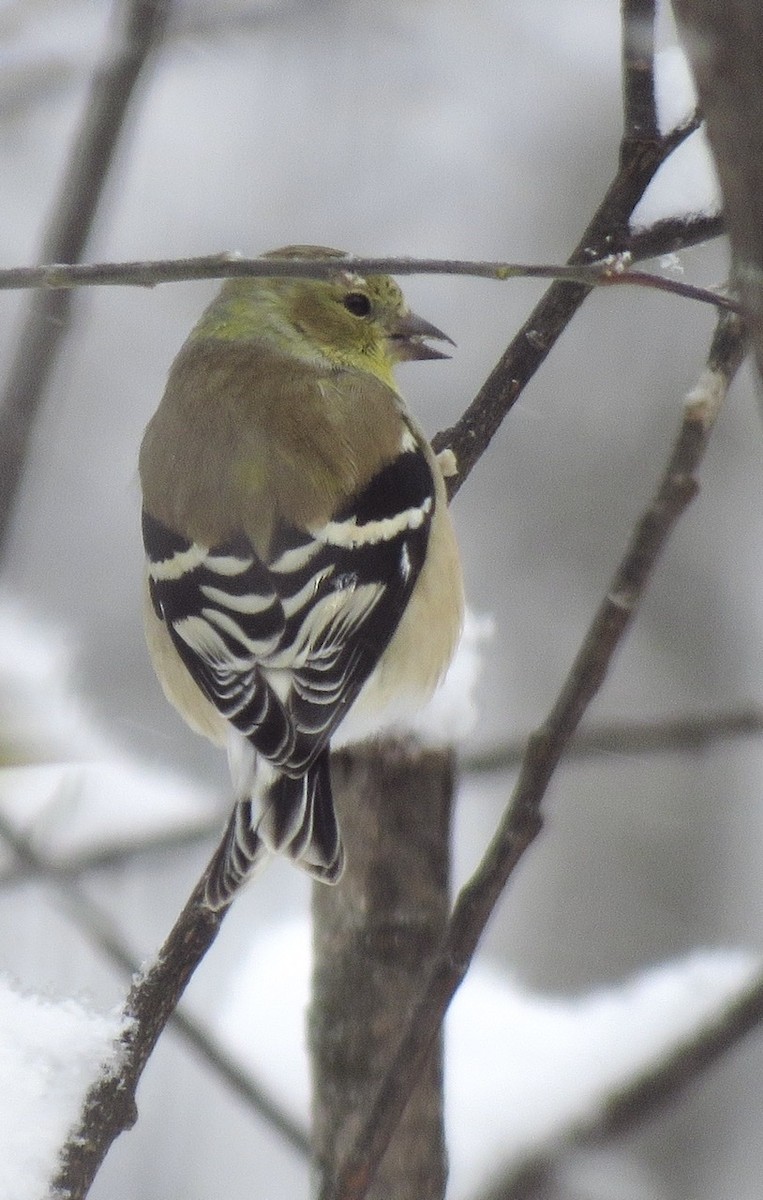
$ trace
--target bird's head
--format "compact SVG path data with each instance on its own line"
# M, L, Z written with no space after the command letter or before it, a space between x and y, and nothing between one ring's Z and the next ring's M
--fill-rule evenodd
M203 317L197 333L231 338L266 337L288 353L337 366L369 370L383 378L388 376L396 362L449 357L429 344L428 339L452 341L445 333L410 310L397 283L388 275L362 276L342 267L343 252L316 246L288 246L264 256L276 259L337 258L337 271L321 279L286 277L240 278L227 281L205 317L221 313L221 304L227 314L225 325L212 332Z

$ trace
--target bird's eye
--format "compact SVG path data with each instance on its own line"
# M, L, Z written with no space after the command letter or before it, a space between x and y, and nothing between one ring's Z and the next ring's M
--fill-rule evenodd
M369 315L371 311L371 302L368 296L361 292L350 292L344 296L343 303L346 309L353 315L357 317L364 317Z

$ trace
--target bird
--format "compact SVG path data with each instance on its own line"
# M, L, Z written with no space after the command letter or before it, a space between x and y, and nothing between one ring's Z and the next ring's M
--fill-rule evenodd
M225 908L258 867L273 854L284 854L318 881L335 884L343 873L344 851L332 797L329 756L331 737L348 716L413 708L430 698L452 659L463 622L463 583L458 548L448 508L443 468L397 389L393 371L399 362L448 358L429 342L452 339L410 310L396 281L388 275L359 275L343 262L345 252L318 246L289 246L270 252L268 259L330 260L331 273L319 278L271 276L228 278L191 332L171 366L164 394L145 431L139 454L143 540L146 558L144 620L149 653L165 695L193 729L227 750L234 795L232 814L205 876L203 904L215 911Z

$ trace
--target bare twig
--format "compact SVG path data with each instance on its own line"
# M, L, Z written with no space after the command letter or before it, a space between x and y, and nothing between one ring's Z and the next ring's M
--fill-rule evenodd
M73 879L91 872L122 866L129 861L164 855L204 842L209 842L220 833L220 816L214 816L179 827L125 838L60 855L53 849L50 853L41 837L35 856L23 860L17 857L16 861L0 870L0 888L13 886L30 878L46 879L50 868L54 871L57 879ZM0 836L2 836L2 821L0 817ZM27 845L38 844L30 840Z
M721 213L714 214L697 214L684 217L666 218L648 227L635 229L630 236L627 249L635 262L672 253L689 248L724 235L726 227Z
M696 389L687 397L682 424L655 496L635 527L631 540L547 720L530 738L512 800L479 867L458 897L444 942L399 1045L398 1050L352 1147L336 1178L324 1180L321 1199L362 1200L367 1190L455 991L465 975L485 927L515 867L541 828L541 803L556 766L590 702L601 688L614 655L631 623L654 566L676 522L697 492L696 475L719 405L744 354L746 343L740 320L734 317L720 318L706 368Z
M632 148L649 139L656 141L660 139L656 105L654 69L656 0L622 0L622 20L623 116L624 130L622 148L623 159L627 161Z
M109 46L105 61L94 78L81 123L41 247L42 260L76 262L84 249L137 82L153 48L165 30L171 0L129 0L120 23L119 47ZM23 472L32 427L59 349L68 328L71 314L71 294L60 291L42 291L33 299L18 339L18 345L0 405L0 552L5 543L14 501Z
M717 742L742 737L756 737L763 734L763 709L751 707L700 714L693 714L647 721L602 723L578 731L572 739L565 755L565 763L588 758L605 758L622 755L702 753ZM219 818L215 816L190 826L124 840L61 857L48 856L38 850L24 859L19 858L0 872L0 888L14 886L31 878L47 881L52 870L57 880L78 878L88 873L123 866L125 862L160 855L211 840L219 830ZM459 773L468 775L515 770L521 765L528 735L521 735L495 745L466 753L459 760ZM0 818L0 836L10 827Z
M664 718L651 722L616 722L598 725L578 731L571 740L565 755L565 762L589 758L607 758L615 755L702 752L718 741L763 734L763 710L756 707L698 715ZM516 769L520 766L527 742L527 735L465 755L460 762L461 772L479 774Z
M705 117L707 134L717 169L733 257L733 274L744 308L759 370L763 374L763 154L763 92L759 83L763 74L763 10L758 0L727 0L721 5L712 0L673 0L673 7L691 66Z
M69 290L76 287L113 285L147 287L169 282L248 277L321 278L337 272L337 258L249 258L227 253L196 258L96 264L57 264L35 267L23 267L0 270L0 290L39 288L51 290ZM342 270L359 274L427 274L475 277L498 281L521 278L555 279L582 284L589 288L618 285L629 285L669 292L681 297L736 311L736 302L717 289L701 287L647 272L630 270L626 258L610 257L602 261L574 264L524 264L496 261L347 256L341 260Z

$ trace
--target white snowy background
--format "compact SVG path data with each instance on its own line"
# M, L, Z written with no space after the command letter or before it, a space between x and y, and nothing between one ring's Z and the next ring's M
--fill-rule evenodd
M178 19L130 122L87 255L91 259L170 257L313 241L358 252L557 261L568 254L614 172L621 125L618 0L352 0L177 2ZM703 1021L751 978L763 936L763 749L740 739L703 752L578 761L559 772L548 799L546 829L521 868L484 940L478 970L457 999L449 1029L448 1117L453 1151L451 1196L469 1197L516 1157L588 1118L610 1089ZM186 284L141 291L99 289L82 294L38 429L4 571L0 616L0 759L0 815L53 858L186 827L200 836L183 847L90 872L80 886L112 919L139 963L159 945L212 846L201 834L225 812L227 781L223 758L185 730L163 700L141 641L137 447L172 358L214 285ZM472 607L493 617L467 749L526 732L545 714L665 456L685 391L696 381L713 323L713 312L666 296L617 288L589 298L454 503ZM682 523L591 719L655 719L763 701L763 441L754 382L744 371L712 440L700 497ZM9 853L0 862L0 1200L36 1200L64 1121L111 1038L125 983L80 930L60 896L17 870ZM92 1200L246 1200L308 1195L307 1166L169 1032L139 1088L140 1123L112 1148ZM0 4L0 263L32 263L106 29L110 6L100 0L7 0ZM238 901L188 993L189 1008L303 1120L306 1087L299 1029L306 985L308 885L297 872L277 863ZM758 1200L763 1160L760 1038L752 1037L674 1108L612 1148L569 1160L565 1194L576 1200L703 1200L723 1194ZM430 433L455 421L542 290L540 284L416 278L404 282L412 306L451 334L459 346L450 363L407 366L400 381ZM694 137L653 183L636 216L645 224L669 212L711 210L717 199L701 137ZM463 780L456 819L453 875L460 884L477 861L511 788L510 776ZM659 102L666 127L687 112L687 73L665 18ZM681 254L683 277L706 284L725 278L724 246ZM0 367L6 368L25 297L0 295Z

